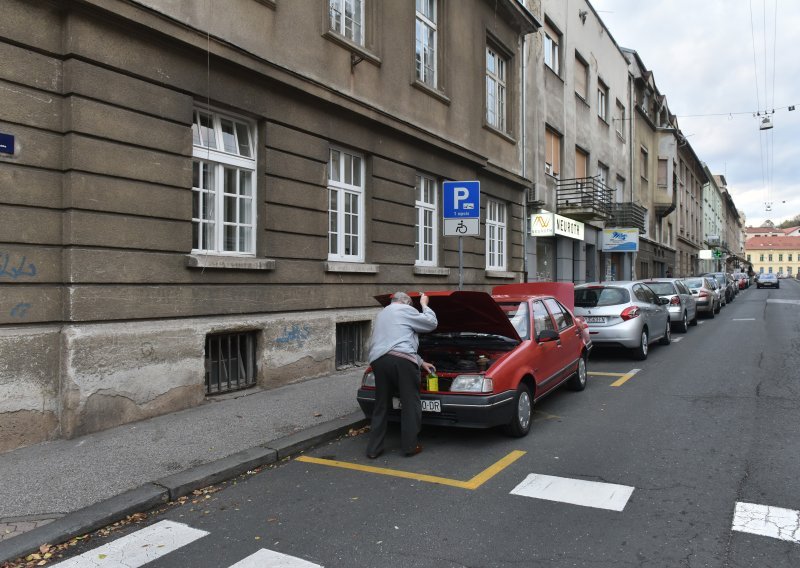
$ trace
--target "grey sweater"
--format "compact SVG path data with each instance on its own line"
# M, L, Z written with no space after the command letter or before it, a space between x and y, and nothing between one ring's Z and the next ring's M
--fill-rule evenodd
M438 323L436 316L432 309L424 306L422 314L412 306L400 303L391 303L382 310L375 319L369 353L369 361L373 362L390 351L396 351L410 354L417 358L418 366L423 361L417 354L419 339L417 334L432 331L437 327Z

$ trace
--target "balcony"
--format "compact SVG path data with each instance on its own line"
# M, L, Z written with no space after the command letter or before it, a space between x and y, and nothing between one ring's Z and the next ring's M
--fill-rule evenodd
M611 222L615 227L638 228L640 233L644 233L647 213L647 209L635 203L629 202L624 203L612 203L612 215Z
M579 221L591 221L595 220L606 221L611 217L611 206L612 190L598 179L589 177L585 178L565 179L559 180L557 186L557 212L562 215Z
M676 209L678 192L675 188L668 185L659 183L657 185L653 195L653 209L656 215L661 218L665 217L670 213Z

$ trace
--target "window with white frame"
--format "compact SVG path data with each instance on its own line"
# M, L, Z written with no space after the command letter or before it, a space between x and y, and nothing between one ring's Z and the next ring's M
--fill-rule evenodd
M487 99L487 122L493 127L502 131L506 131L506 68L507 62L495 49L487 46L486 55L486 77Z
M487 201L486 212L486 270L498 270L502 271L506 270L506 205L491 199Z
M616 102L616 113L614 118L615 126L616 131L618 136L623 140L625 140L625 132L626 126L625 109L624 105L618 100Z
M364 4L365 0L328 0L329 4L330 22L330 29L359 45L364 45L364 32L363 28L364 16Z
M416 195L415 206L417 215L415 248L416 252L416 265L423 266L437 266L437 183L433 178L419 174L416 177Z
M328 260L343 261L364 262L364 244L363 240L364 230L364 160L362 156L342 149L331 148L330 152L328 178L329 202L329 243Z
M605 121L609 120L608 119L608 101L609 89L602 81L598 80L598 87L597 110L598 116Z
M255 255L256 224L255 133L253 125L243 120L205 109L196 109L193 114L193 152L192 217L193 251L220 254Z
M559 53L560 35L547 21L544 26L544 64L560 76L560 60Z
M416 79L435 89L437 85L437 40L438 36L437 19L437 0L416 0Z

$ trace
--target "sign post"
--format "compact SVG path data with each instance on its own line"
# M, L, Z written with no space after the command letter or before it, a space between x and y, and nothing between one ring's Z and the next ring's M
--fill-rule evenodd
M480 236L480 181L452 181L443 183L443 236L459 236L458 246L459 260L459 282L458 289L461 290L463 286L463 236Z

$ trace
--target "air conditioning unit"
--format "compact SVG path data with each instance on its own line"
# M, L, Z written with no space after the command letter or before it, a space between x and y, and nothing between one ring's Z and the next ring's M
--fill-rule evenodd
M552 169L552 164L545 162L545 173L549 175L552 175L553 167Z

